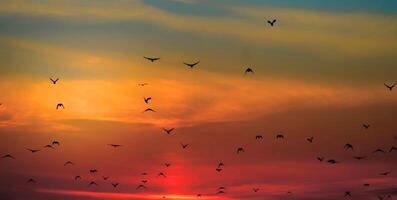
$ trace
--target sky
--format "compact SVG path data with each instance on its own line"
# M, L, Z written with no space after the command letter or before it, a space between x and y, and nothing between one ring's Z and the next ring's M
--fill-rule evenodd
M397 151L388 151L397 146L397 89L391 90L384 86L397 83L397 2L386 0L351 0L347 1L305 0L113 0L84 1L80 0L1 0L0 6L0 157L11 154L14 158L0 158L0 198L7 200L139 200L143 199L300 200L378 199L378 196L397 195ZM143 56L161 58L153 63ZM183 64L199 62L193 69ZM273 27L266 21L277 19ZM217 194L220 187L224 187L224 194ZM345 149L345 144L351 144L354 149ZM380 148L387 153L372 153ZM332 165L326 161L333 159L338 162ZM348 190L353 197L343 197ZM254 73L244 73L247 68L252 69ZM143 112L149 107L156 112ZM358 160L353 156L362 156L366 159ZM50 79L60 79L54 85ZM275 139L280 133L285 139ZM33 154L28 149L41 150ZM65 108L56 109L61 102ZM68 160L75 164L64 166ZM98 173L90 173L90 169L96 169ZM163 129L172 129L169 135ZM108 144L123 145L115 148ZM146 97L153 98L145 104ZM99 185L89 185L92 180ZM189 144L185 149L180 144ZM245 152L236 152L241 147ZM110 183L119 183L116 188ZM61 145L51 143L57 140ZM313 137L312 143L306 140ZM146 187L137 189L140 184Z

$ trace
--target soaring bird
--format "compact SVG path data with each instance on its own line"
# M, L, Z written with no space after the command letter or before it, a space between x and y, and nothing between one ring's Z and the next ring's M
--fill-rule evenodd
M170 163L166 163L164 164L167 168L171 166L171 164Z
M59 108L65 109L64 105L62 103L58 103L56 107L57 111Z
M94 186L98 186L98 184L96 182L92 181L89 183L89 186L96 185Z
M259 191L261 189L257 188L253 188L253 190L255 193Z
M141 182L145 184L149 181L146 180L142 180Z
M138 86L142 86L142 87L146 85L148 85L148 83L138 83Z
M120 184L118 183L111 183L111 185L115 188Z
M148 108L143 111L144 112L157 112L151 108Z
M366 183L362 185L365 187L369 187L371 185L368 183Z
M267 20L267 24L268 23L273 27L276 21L276 19L271 20L273 21Z
M144 97L144 101L147 105L151 99L152 101L152 97L146 97L148 98Z
M144 58L152 62L159 60L161 58L155 57L148 57L144 56Z
M372 152L374 153L387 153L383 150L381 149L377 149Z
M202 194L198 194L195 196L199 197L202 197Z
M389 171L388 172L384 172L379 174L380 175L386 176L392 173Z
M31 149L27 148L26 150L30 151L31 153L35 153L40 151L41 150Z
M351 192L350 191L346 191L344 195L344 197L352 197Z
M353 156L353 158L357 160L361 160L366 158L366 156Z
M370 128L370 124L363 124L363 126L365 129L369 129Z
M1 157L4 158L15 159L15 157L11 156L13 155L7 154Z
M222 186L217 189L219 190L225 190L226 188Z
M251 68L247 68L245 71L245 74L250 73L254 74L254 72Z
M168 134L170 134L174 129L175 128L171 128L169 129L163 128L163 132L164 131Z
M350 150L348 149L353 150L353 145L352 145L348 143L344 145L344 149L346 150Z
M389 152L396 151L397 151L397 148L394 146L392 146L389 151Z
M74 163L70 161L68 161L64 163L64 166L70 165L74 165Z
M55 80L51 78L50 77L51 82L55 85L59 80L59 78L56 78Z
M109 179L109 176L102 176L103 180L105 180L105 181Z
M331 164L335 164L339 163L339 162L333 159L329 159L327 162Z
M110 146L114 148L121 147L123 145L117 144L107 144Z
M222 168L217 168L215 169L217 172L221 172L222 170Z
M226 193L222 190L221 190L216 193L217 194L224 194Z
M259 139L263 139L263 136L261 135L256 135L256 137L254 138Z
M75 175L75 180L81 180L83 178L81 176L77 175L76 177Z
M322 162L324 161L324 157L317 157L317 161L318 159L321 163Z
M218 165L218 168L224 167L224 163L220 162Z
M313 143L314 137L310 137L306 139L308 142Z
M142 173L140 174L144 176L148 175L146 172L144 172Z
M158 176L162 176L162 177L166 178L166 175L162 172L161 171L158 175Z
M182 148L185 149L190 145L188 144L186 144L180 143Z
M27 180L27 183L32 183L33 184L37 183L36 180L35 180L32 178L31 178Z
M280 134L277 134L276 137L276 139L284 139L284 135Z
M239 147L237 150L237 154L242 153L240 152L245 152L244 148L243 147Z
M182 63L190 67L191 68L192 68L196 65L200 63L200 61L198 61L194 63L184 63L186 62Z
M48 144L49 145L45 145L44 148L47 148L54 149L54 147L52 145Z
M55 145L60 146L60 142L55 140L52 142L52 145Z
M139 184L141 185L137 186L136 190L137 188L137 190L143 188L141 189L145 189L147 187L145 185Z
M89 172L94 174L98 172L98 170L96 169L90 169Z
M389 90L390 91L394 90L393 89L397 84L397 82L392 85L389 85L385 83L384 82L385 88L386 86Z

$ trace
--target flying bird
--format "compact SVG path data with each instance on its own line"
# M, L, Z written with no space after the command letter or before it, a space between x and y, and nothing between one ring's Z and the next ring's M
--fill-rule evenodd
M218 168L224 167L224 163L220 162L218 165Z
M192 68L196 65L200 63L200 61L198 61L194 63L184 63L186 62L182 63L190 67L191 68Z
M247 68L245 71L245 74L250 73L254 74L254 72L251 68Z
M92 181L89 183L89 186L96 185L94 186L98 186L98 184L96 182Z
M164 164L167 168L171 166L171 164L170 163L166 163Z
M58 141L54 141L53 140L52 145L55 145L60 146L60 142Z
M162 172L161 171L158 175L158 177L161 176L165 178L166 178L166 175Z
M391 91L392 91L394 87L395 87L397 83L392 84L394 85L389 85L385 83L384 82L384 86L388 88L390 92Z
M58 103L56 107L57 111L59 108L65 109L64 105L62 103Z
M75 180L81 180L83 178L81 176L77 175L76 177L75 175Z
M152 101L152 97L146 97L148 98L144 97L144 101L147 105L151 99Z
M169 129L163 128L163 132L164 131L168 134L170 134L174 129L175 128L171 128Z
M103 180L105 180L105 181L109 179L109 176L102 176Z
M40 151L41 150L31 149L27 148L26 150L30 151L31 153L35 153Z
M15 159L15 157L11 156L13 155L7 154L1 157L4 158Z
M31 178L27 180L27 184L28 183L36 184L37 183L36 180L35 180L32 178Z
M188 144L186 144L180 143L182 148L185 149L190 145Z
M284 139L284 135L280 134L278 134L277 136L276 134L276 139Z
M254 138L259 139L263 139L263 136L261 135L256 135L256 137Z
M339 162L333 159L329 159L327 162L331 164L335 164L339 163Z
M276 19L271 20L273 21L267 20L267 23L271 25L273 27L276 21Z
M74 165L74 163L70 161L68 161L64 163L64 166L70 165Z
M120 184L118 183L111 183L111 185L115 188Z
M322 162L324 161L324 157L317 157L317 161L318 159L321 163Z
M392 173L389 171L388 172L384 172L379 174L379 175L386 176Z
M383 150L381 149L377 149L372 152L374 153L387 153Z
M98 170L96 169L90 169L89 172L94 174L98 172Z
M396 151L397 151L397 148L394 146L392 146L389 151L389 152Z
M369 183L365 183L364 185L363 183L363 186L368 187L371 185Z
M352 145L348 143L344 145L344 149L346 150L350 150L348 149L353 150L353 145Z
M217 168L215 169L217 172L221 172L222 170L222 168Z
M346 191L344 195L344 197L352 197L351 192L350 191Z
M144 112L157 112L151 108L148 108L143 111Z
M237 154L242 153L240 152L245 152L244 148L243 147L239 147L237 150Z
M45 145L44 148L47 148L54 149L54 147L52 145L48 144L49 145Z
M50 77L51 82L55 85L59 80L59 78L56 78L55 80L51 78Z
M144 56L144 58L152 62L159 60L161 58L155 57L148 57Z
M119 144L107 144L110 146L114 148L117 148L123 146Z
M361 160L366 158L366 156L353 156L353 158L357 160Z
M144 176L148 175L146 172L144 172L142 173L140 174Z
M363 126L365 129L369 129L370 128L370 124L363 124Z
M142 86L142 87L146 85L148 85L148 83L139 83L138 86Z
M257 188L253 188L253 190L255 193L259 191L261 189Z
M146 180L142 180L141 182L145 184L149 181Z
M225 190L226 188L222 186L223 187L219 187L218 190Z
M313 143L314 137L310 137L306 139L309 143Z
M197 194L197 197L201 197L203 195L201 194Z
M145 187L147 186L141 184L136 188L137 190L142 188L143 189L147 188Z

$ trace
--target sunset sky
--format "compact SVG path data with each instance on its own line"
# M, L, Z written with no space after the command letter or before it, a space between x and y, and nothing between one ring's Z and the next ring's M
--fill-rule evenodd
M0 156L11 155L16 159L0 158L0 200L135 200L150 199L289 200L343 200L346 191L350 191L354 200L371 200L386 195L397 196L397 151L388 152L393 146L397 147L397 87L391 91L383 84L392 85L397 82L397 1L387 0L282 0L35 0L0 0ZM192 69L182 63L201 62ZM147 61L144 56L161 58L154 62ZM52 145L54 149L43 147L59 140L60 145ZM353 144L354 150L344 150L345 144ZM215 171L221 161L225 165L220 172ZM225 187L224 194L217 194L219 187ZM278 19L272 27L266 20ZM144 101L144 97L153 97L147 105ZM58 103L64 104L64 109L55 109ZM364 160L355 160L353 156L365 156ZM328 163L328 159L336 159L337 164ZM150 107L157 112L142 112ZM276 139L277 134L283 134L285 139ZM372 153L380 148L387 153ZM89 169L98 169L96 174L89 173ZM250 67L255 73L243 73ZM168 135L163 129L175 129ZM26 149L41 150L33 154ZM68 161L72 161L74 165L63 166ZM88 186L94 180L99 186ZM121 144L117 149L108 144ZM246 152L236 153L241 146ZM28 179L34 179L37 183L28 183ZM115 189L110 183L120 183ZM183 150L181 143L190 145ZM167 177L157 176L162 171ZM321 163L316 157L325 157ZM59 80L55 85L50 78ZM313 144L306 140L314 137ZM75 176L81 176L82 180L75 180ZM392 172L386 176L380 175L385 172ZM141 184L147 188L136 189ZM264 139L255 139L260 134Z

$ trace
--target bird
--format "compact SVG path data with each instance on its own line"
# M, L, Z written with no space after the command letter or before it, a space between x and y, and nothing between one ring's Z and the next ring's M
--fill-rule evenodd
M37 183L36 180L35 180L32 178L31 178L27 180L27 184L28 183L36 184Z
M144 56L144 58L152 62L156 61L160 59L159 57L148 57Z
M98 170L96 169L90 169L89 172L94 174L98 172Z
M144 97L144 101L147 105L151 99L152 101L152 97L146 97L148 98Z
M161 176L165 178L166 178L166 175L162 172L161 171L158 175L158 177Z
M164 164L166 167L170 167L172 165L170 163L166 163Z
M55 145L60 146L60 142L55 140L52 142L52 145Z
M224 163L220 162L218 165L218 168L224 167Z
M261 189L257 188L253 188L253 190L255 193L259 191Z
M35 153L40 151L41 150L31 149L27 148L26 150L30 151L31 153Z
M322 162L324 161L324 157L317 157L317 161L318 159L321 163Z
M314 137L310 137L306 139L309 143L313 143Z
M51 81L54 85L58 83L57 82L59 81L59 78L56 78L55 80L51 78L50 79Z
M76 177L75 175L75 180L81 180L83 178L81 176L77 175Z
M70 165L74 165L74 163L70 161L68 161L64 163L64 166Z
M222 194L226 193L222 190L221 190L216 193L217 194Z
M138 83L138 86L142 86L142 87L146 85L148 85L148 83Z
M145 189L146 187L147 186L141 184L136 188L137 190L142 188Z
M141 182L145 184L149 181L146 180L142 180Z
M388 172L384 172L379 174L379 175L386 176L392 173L389 171Z
M284 135L280 134L277 134L276 137L276 139L284 139Z
M372 152L374 153L387 153L383 150L381 149L377 149Z
M1 157L4 158L15 159L15 157L11 156L13 155L7 154Z
M327 162L331 164L335 164L339 163L339 162L333 159L329 159Z
M180 143L182 148L185 149L187 148L189 144L186 144Z
M247 68L245 71L245 74L250 73L254 74L254 72L251 68Z
M226 188L222 186L217 189L219 190L225 190Z
M140 174L144 176L148 175L146 172L144 172L142 173Z
M344 149L347 150L351 149L352 151L353 149L353 145L352 145L348 143L344 145Z
M111 185L115 188L120 184L118 183L111 183Z
M371 185L369 183L365 183L364 185L363 183L363 186L368 187Z
M114 148L117 148L123 146L119 144L107 144L110 146Z
M395 86L396 86L397 82L392 85L389 85L385 83L384 82L384 86L388 88L390 92L391 91L392 91Z
M389 152L396 151L397 151L397 148L394 146L392 146L389 151Z
M194 63L189 64L191 63L189 63L184 62L182 63L190 67L191 68L192 68L196 65L200 63L200 61L198 61Z
M215 170L219 172L223 171L222 170L222 168L216 168Z
M239 147L238 149L237 147L237 154L242 153L240 152L245 152L244 148L243 147Z
M370 128L370 124L363 124L363 126L365 129L369 129Z
M157 112L151 108L148 108L143 111L144 112Z
M254 138L259 139L263 139L263 136L261 135L256 135L256 137Z
M57 111L59 108L65 109L64 105L62 103L58 103L56 107Z
M163 128L163 132L164 131L168 134L170 134L174 129L175 128L171 128L169 129Z
M351 192L350 191L346 191L344 195L344 197L352 197Z
M52 145L48 144L49 145L45 145L44 148L47 148L54 149L54 147Z
M92 181L89 183L89 186L96 185L94 186L98 186L98 184L96 182Z
M267 24L268 23L273 27L276 21L276 19L271 20L273 21L267 20Z
M195 196L199 197L202 197L202 194L198 194Z
M361 160L366 158L366 156L353 156L353 158L357 160Z
M103 180L105 180L105 181L109 179L109 176L102 176Z

